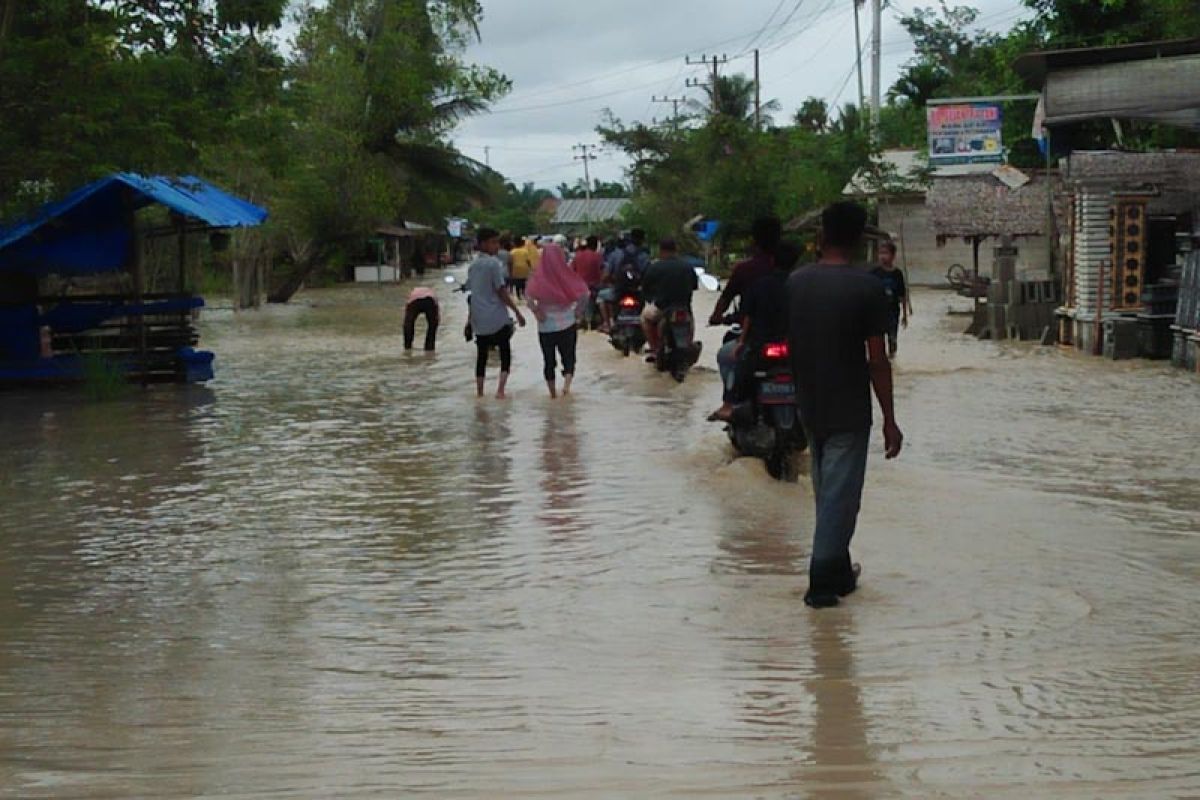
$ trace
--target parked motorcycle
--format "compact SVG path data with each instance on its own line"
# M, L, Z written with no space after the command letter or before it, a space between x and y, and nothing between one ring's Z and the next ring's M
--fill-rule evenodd
M747 396L736 404L726 431L736 451L742 455L762 458L766 464L768 472L774 479L792 482L798 477L798 456L807 449L808 443L799 419L796 393L787 341L768 342L756 352L744 356L752 360L750 378L745 385ZM739 337L740 331L736 327L725 336L726 342Z

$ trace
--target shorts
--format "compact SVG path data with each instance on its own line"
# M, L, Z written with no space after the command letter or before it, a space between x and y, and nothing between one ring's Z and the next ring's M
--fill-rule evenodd
M647 303L644 308L641 315L641 319L644 324L651 325L656 325L661 321L663 314L661 310L653 303Z
M596 297L600 302L615 303L617 300L617 290L613 287L605 287L598 290Z

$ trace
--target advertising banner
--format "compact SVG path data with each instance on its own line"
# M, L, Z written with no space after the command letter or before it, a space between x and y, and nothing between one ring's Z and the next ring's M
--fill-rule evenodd
M1001 134L1002 118L1000 106L992 103L972 103L968 104L927 106L927 125L930 161L931 165L969 164L974 163L1003 163L1003 151Z

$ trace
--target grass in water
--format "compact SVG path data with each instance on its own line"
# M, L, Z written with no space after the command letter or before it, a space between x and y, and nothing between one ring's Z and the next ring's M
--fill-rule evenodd
M82 363L85 391L89 399L99 402L114 400L124 396L129 392L129 386L122 370L104 355L96 353L87 353L82 356Z

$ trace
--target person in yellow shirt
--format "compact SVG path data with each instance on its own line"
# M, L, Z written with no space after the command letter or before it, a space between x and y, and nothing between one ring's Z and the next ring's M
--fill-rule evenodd
M514 247L511 253L511 269L510 276L512 283L512 288L518 297L524 297L527 280L537 268L540 262L540 252L533 238L529 237L519 246Z
M530 251L531 265L531 274L540 266L541 256L541 249L538 243L538 237L531 236L526 239L526 248Z

